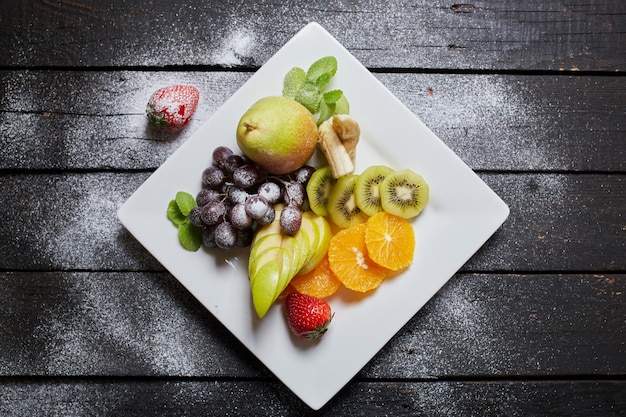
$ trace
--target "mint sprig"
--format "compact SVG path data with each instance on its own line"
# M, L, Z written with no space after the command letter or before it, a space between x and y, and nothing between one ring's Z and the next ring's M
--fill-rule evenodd
M196 202L194 197L188 193L180 191L176 193L176 198L170 201L167 210L167 217L178 229L178 235L181 245L186 249L192 251L196 251L202 246L202 230L192 224L189 219L189 214L192 209L196 207Z
M307 108L313 115L317 115L317 123L318 125L327 120L335 114L349 114L349 103L342 90L336 89L325 91L336 72L338 67L336 58L332 56L328 56L319 59L312 64L307 71L299 67L295 67L288 71L283 82L283 95L291 98L298 102Z

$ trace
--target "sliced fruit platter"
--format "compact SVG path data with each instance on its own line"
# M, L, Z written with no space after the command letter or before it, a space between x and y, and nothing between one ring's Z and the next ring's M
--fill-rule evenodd
M332 318L330 306L322 299L332 296L341 286L362 293L375 290L388 277L409 266L414 256L415 242L414 231L408 220L419 215L428 202L429 186L422 176L409 168L396 169L385 165L371 165L359 174L355 172L360 130L358 121L350 117L348 100L340 89L324 91L337 71L337 59L331 55L315 60L307 70L295 66L285 75L282 94L260 98L244 113L235 129L238 149L220 145L213 150L210 163L201 174L202 188L194 197L186 191L179 191L167 208L168 217L178 229L180 242L186 249L194 251L202 247L227 250L237 247L250 247L248 270L252 300L257 316L262 319L277 300L297 293L308 296L310 308L285 308L286 317L295 336L314 340L325 333ZM317 151L322 153L322 166L313 166L308 163ZM296 332L294 320L301 323Z
M319 24L310 23L273 55L152 173L117 211L120 221L146 250L229 331L276 376L311 408L319 409L361 370L388 341L430 300L506 220L509 208L484 182L370 72ZM234 246L229 249L228 233L218 239L190 222L198 213L196 198L201 191L206 197L229 190L229 199L238 198L232 174L224 174L224 186L210 185L214 163L212 154L222 146L259 171L261 180L245 194L271 195L279 185L284 199L270 204L275 214L272 223L254 220L250 232L237 232ZM263 159L254 160L253 150L265 148L256 144L252 120L242 119L258 100L279 95L305 106L315 122L317 133L314 155L299 168L285 168L292 172L271 173ZM424 210L409 220L384 209L373 213L365 203L359 207L362 223L342 228L341 219L328 204L333 193L354 181L354 193L342 203L344 208L358 206L368 188L366 179L382 169L386 181L406 175L405 168L422 175L430 190ZM376 257L388 243L385 232L390 215L413 228L413 237L403 227L391 233L394 242L414 242L413 258L400 250L386 261ZM314 62L325 56L337 57L338 71L323 88L308 81L308 70ZM344 276L355 277L356 265L378 265L384 272L360 289L349 289L353 284ZM274 274L262 297L255 297L250 281L260 279L259 270L280 270L287 275ZM284 195L288 184L301 191L304 185L305 202L287 210L300 195ZM244 208L227 205L231 225L234 216L245 221ZM368 256L359 257L344 248L363 247L364 238ZM328 235L326 223L331 231L325 256L313 267ZM280 223L283 212L291 213L292 221ZM281 264L266 267L278 254ZM298 230L294 226L298 211L302 218ZM238 133L250 137L245 143L238 141ZM282 141L282 151L294 155ZM416 85L414 93L429 87ZM316 341L302 340L318 334ZM318 69L324 74L328 61ZM274 248L262 248L266 241ZM309 223L314 217L317 229ZM293 277L289 276L305 261ZM374 190L380 193L382 182Z

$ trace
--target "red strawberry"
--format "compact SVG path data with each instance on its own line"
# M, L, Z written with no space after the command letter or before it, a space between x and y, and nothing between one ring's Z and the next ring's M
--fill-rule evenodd
M334 314L332 314L331 309L327 302L321 299L311 296L295 292L288 295L285 302L285 309L289 328L296 337L312 340L320 337L326 332Z
M196 109L199 99L199 92L196 87L189 85L175 85L163 88L154 92L149 99L146 110L147 116L151 122L167 131L175 131L184 127L189 121Z

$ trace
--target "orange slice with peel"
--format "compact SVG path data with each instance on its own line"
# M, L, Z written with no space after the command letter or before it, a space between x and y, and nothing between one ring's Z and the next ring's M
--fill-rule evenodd
M341 283L332 271L330 267L328 253L317 266L311 271L302 275L298 275L291 280L290 284L297 292L313 296L319 298L325 298L335 293L340 288Z
M331 238L328 254L330 267L338 279L343 283L346 288L360 292L366 292L377 288L392 271L375 263L369 256L365 241L366 223L360 223L346 229L341 230Z
M415 239L414 230L412 226L407 220L386 212L379 212L368 219L366 223L365 240L368 252L372 260L383 267L396 271L405 268L410 265L413 260L415 247Z

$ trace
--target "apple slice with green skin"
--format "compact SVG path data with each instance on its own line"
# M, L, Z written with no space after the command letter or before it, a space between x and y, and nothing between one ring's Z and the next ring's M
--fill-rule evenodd
M274 299L277 299L295 275L297 271L304 261L303 258L307 254L303 249L303 244L292 236L284 236L282 249L285 249L282 253L283 259L282 261L283 265L282 271L275 289Z
M303 230L297 238L283 233L277 215L277 220L260 228L255 235L251 246L248 270L254 305L258 315L262 318L273 303L295 275L308 260L310 256L311 247L309 234ZM281 207L277 207L277 212L280 213Z
M258 316L261 318L265 315L275 300L275 289L278 283L282 269L282 256L280 259L265 263L257 272L253 280L251 280L251 286L253 297L253 304Z
M258 315L262 318L270 307L286 287L307 259L308 255L308 249L304 247L304 243L291 236L269 235L258 242L262 243L271 243L272 245L256 251L258 256L251 260L249 266L253 302ZM274 246L274 242L280 242L279 246Z
M279 221L274 220L274 221L268 224L263 226L257 230L255 234L251 243L251 248L254 248L258 242L260 240L267 236L272 235L282 235L282 230ZM276 209L276 219L280 219L280 212L283 210Z
M320 216L312 212L305 212L303 215L303 219L302 224L309 223L315 226L309 226L316 231L318 235L315 244L311 246L311 249L308 260L301 268L297 275L301 275L311 271L322 261L328 250L332 234L330 226L327 220L322 216Z
M284 249L280 247L267 247L267 248L257 251L258 252L255 257L250 259L249 267L249 271L250 285L254 287L254 281L257 276L259 271L265 264L273 262L282 262ZM282 271L282 264L281 269Z
M305 263L307 263L317 247L319 243L320 234L319 229L317 223L313 222L311 218L307 213L313 213L311 212L302 212L302 219L300 228L294 236L298 239L304 240L305 237L308 237L309 252Z

